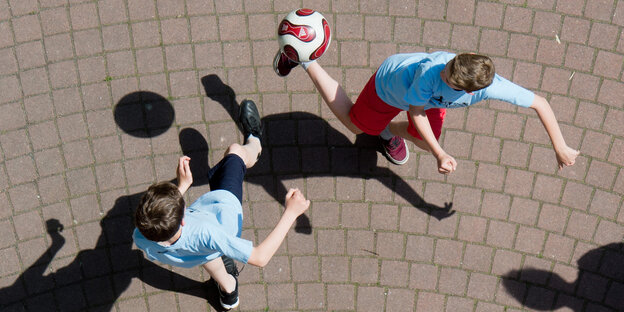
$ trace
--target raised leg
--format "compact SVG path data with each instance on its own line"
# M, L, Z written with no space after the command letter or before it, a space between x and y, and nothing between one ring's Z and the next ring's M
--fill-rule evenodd
M224 156L230 154L235 154L239 156L244 162L247 168L251 168L257 162L258 156L262 150L261 144L259 139L254 137L250 137L246 144L242 145L238 144L234 144L230 145L226 151Z
M353 103L339 83L328 74L316 61L308 65L307 72L315 86L330 109L334 114L349 130L355 134L359 134L363 132L352 123L349 114L350 110L353 105Z

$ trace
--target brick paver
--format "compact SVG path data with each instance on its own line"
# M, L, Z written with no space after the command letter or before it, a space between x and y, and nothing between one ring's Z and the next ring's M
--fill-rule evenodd
M241 311L292 310L405 311L522 311L527 310L624 311L624 167L624 75L624 0L449 0L283 1L261 0L211 1L189 0L0 0L0 311L218 311L215 287L202 283L210 277L200 269L173 269L152 264L131 244L132 210L149 183L174 178L176 158L184 153L192 157L193 170L198 174L217 161L230 142L243 142L235 121L236 103L246 98L255 100L265 118L266 140L262 157L245 182L243 237L258 243L267 236L283 210L279 204L288 187L299 187L313 203L264 270L247 266L240 275ZM324 13L333 31L332 44L320 61L354 99L384 57L400 52L430 51L475 52L492 55L499 74L549 99L568 144L582 152L575 166L557 172L554 151L539 119L531 111L495 101L448 112L441 140L443 147L458 160L459 170L447 177L437 174L433 156L413 149L408 164L393 167L377 150L375 138L352 135L335 119L300 68L284 80L274 75L271 65L277 46L274 30L283 16L301 5ZM187 199L193 200L210 188L198 178ZM452 213L435 209L451 205Z

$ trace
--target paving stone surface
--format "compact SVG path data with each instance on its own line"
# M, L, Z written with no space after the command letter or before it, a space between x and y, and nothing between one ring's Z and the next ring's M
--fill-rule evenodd
M243 237L258 244L268 235L284 210L280 203L288 188L299 187L312 202L310 210L297 223L265 269L246 265L240 276L240 311L514 311L537 310L576 311L624 311L624 75L624 1L620 0L295 0L0 0L0 311L219 311L216 291L201 268L181 269L150 263L132 243L132 211L146 187L157 181L174 179L178 156L190 155L197 182L185 196L191 202L210 188L198 177L218 161L229 144L243 140L235 120L237 106L244 98L256 101L265 121L264 153L245 180ZM574 166L559 171L549 139L534 111L490 100L468 108L448 111L440 143L459 163L458 171L448 176L437 174L435 158L410 144L411 158L404 166L394 166L379 153L376 138L351 134L332 114L302 69L296 68L288 78L276 77L271 64L277 48L276 27L289 10L305 6L323 12L333 31L332 43L320 62L353 99L383 60L393 53L439 51L485 53L493 58L499 74L549 99L568 145L582 152Z

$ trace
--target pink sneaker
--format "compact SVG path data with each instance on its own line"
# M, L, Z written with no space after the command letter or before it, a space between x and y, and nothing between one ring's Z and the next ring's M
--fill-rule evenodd
M384 152L387 158L393 163L397 165L401 165L406 163L409 158L409 152L406 143L402 137L398 136L394 136L389 140L385 140L381 139L381 143L384 149Z
M281 77L284 77L288 75L292 69L296 67L299 63L293 61L288 58L285 54L278 50L278 51L274 59L273 66L273 68L277 75Z

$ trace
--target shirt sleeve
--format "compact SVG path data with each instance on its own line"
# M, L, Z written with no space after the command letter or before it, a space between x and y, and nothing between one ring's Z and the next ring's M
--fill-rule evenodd
M504 101L516 105L527 108L532 105L535 95L532 91L526 89L496 74L492 83L492 84L485 89L485 99L492 99Z
M218 251L222 254L243 263L247 263L253 249L253 243L250 241L227 233L219 229L214 228L210 231L209 235L202 238L203 242L203 247L207 250Z
M159 260L158 258L153 255L150 246L150 245L154 243L148 240L135 228L134 232L133 233L133 239L135 244L139 249L143 251L144 255L151 261L155 261Z

